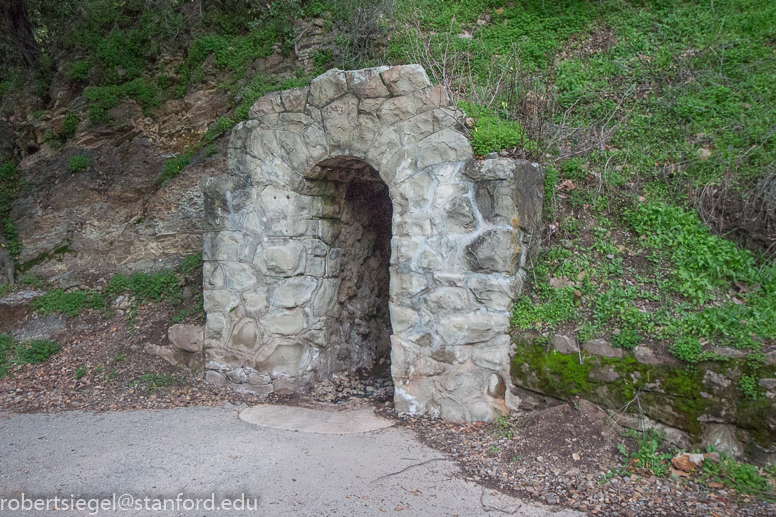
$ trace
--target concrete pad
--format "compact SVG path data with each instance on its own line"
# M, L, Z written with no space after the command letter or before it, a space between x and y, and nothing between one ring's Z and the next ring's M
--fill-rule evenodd
M329 434L341 434L362 433L390 427L394 424L386 419L375 415L371 408L354 409L339 411L335 410L313 409L291 406L265 405L258 405L244 410L239 414L240 419L246 422L274 429L312 433Z

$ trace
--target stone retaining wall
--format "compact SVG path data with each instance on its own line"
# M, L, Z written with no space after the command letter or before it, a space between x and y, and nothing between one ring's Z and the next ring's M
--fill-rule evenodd
M378 181L387 185L392 211L390 250L390 354L396 406L399 411L431 414L454 420L490 420L514 404L510 390L508 324L512 299L521 287L523 270L541 214L543 174L535 164L503 158L474 160L457 111L442 87L431 85L422 66L411 65L349 71L331 70L312 81L311 86L267 95L255 102L249 118L234 129L229 146L229 173L205 180L206 230L203 255L208 381L263 393L303 391L330 374L371 364L379 354L379 328L360 344L343 322L378 317L379 288L360 290L364 283L379 283L379 275L362 275L357 283L346 271L342 258L358 256L340 246L363 246L358 238L342 238L353 229L346 192L353 181ZM362 313L347 306L362 295ZM369 345L374 349L353 355L352 348Z

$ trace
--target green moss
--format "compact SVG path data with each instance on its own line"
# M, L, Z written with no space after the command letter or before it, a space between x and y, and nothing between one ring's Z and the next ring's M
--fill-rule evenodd
M641 407L648 414L661 421L673 420L676 424L696 436L700 434L700 425L697 419L708 408L708 401L701 396L702 387L702 374L696 369L685 369L659 365L647 365L638 363L632 356L627 355L621 359L599 358L582 353L584 363L580 364L578 355L563 355L553 351L548 354L543 346L521 344L512 362L512 375L519 385L540 390L548 395L562 399L567 399L575 395L581 395L590 400L611 408L620 408L632 401L638 392ZM590 373L599 366L613 368L620 376L615 382L601 382L591 378ZM640 391L646 384L658 384L662 391Z
M773 412L773 402L766 399L754 400L750 400L746 399L741 401L737 406L736 416L737 418L737 425L748 430L750 435L756 443L764 448L768 448L776 443L776 437L771 433L768 422Z

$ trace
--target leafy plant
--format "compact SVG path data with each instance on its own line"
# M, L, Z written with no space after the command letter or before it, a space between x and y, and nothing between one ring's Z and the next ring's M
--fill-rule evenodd
M74 371L74 375L75 379L79 379L83 378L86 374L87 370L85 366L80 366Z
M15 361L19 363L34 364L39 364L45 362L51 356L57 353L60 349L59 345L55 342L42 340L36 340L29 342L20 344L16 346L16 352Z
M758 388L757 379L754 375L744 374L739 381L738 386L744 394L747 399L753 400L757 400L763 397Z
M624 435L636 441L637 448L635 452L630 453L623 447L617 447L626 458L626 462L634 469L645 472L650 472L656 476L668 475L672 454L667 452L661 452L660 448L665 438L665 433L661 431L657 431L653 429L647 429L642 433L631 430L627 431Z
M89 156L85 155L72 155L68 160L67 165L69 172L75 173L83 171L87 169L92 166L93 162Z
M192 155L191 153L185 153L176 157L167 159L164 164L162 172L157 179L157 183L161 185L177 176L191 161Z
M55 313L60 313L75 316L79 315L83 309L87 308L100 309L104 309L106 305L104 297L99 293L79 291L71 292L66 292L61 289L56 289L32 300L30 304L31 309L39 311L44 315Z

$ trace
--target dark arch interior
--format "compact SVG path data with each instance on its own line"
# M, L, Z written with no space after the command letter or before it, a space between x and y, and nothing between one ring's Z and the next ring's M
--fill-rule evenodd
M330 246L341 250L338 299L342 309L334 325L338 328L332 334L341 341L336 345L336 370L342 372L356 372L362 375L390 377L390 336L392 332L389 311L389 293L392 214L393 210L388 187L375 169L362 161L349 158L319 164L326 169L325 179L338 183L336 190L344 194L339 212L340 231Z

